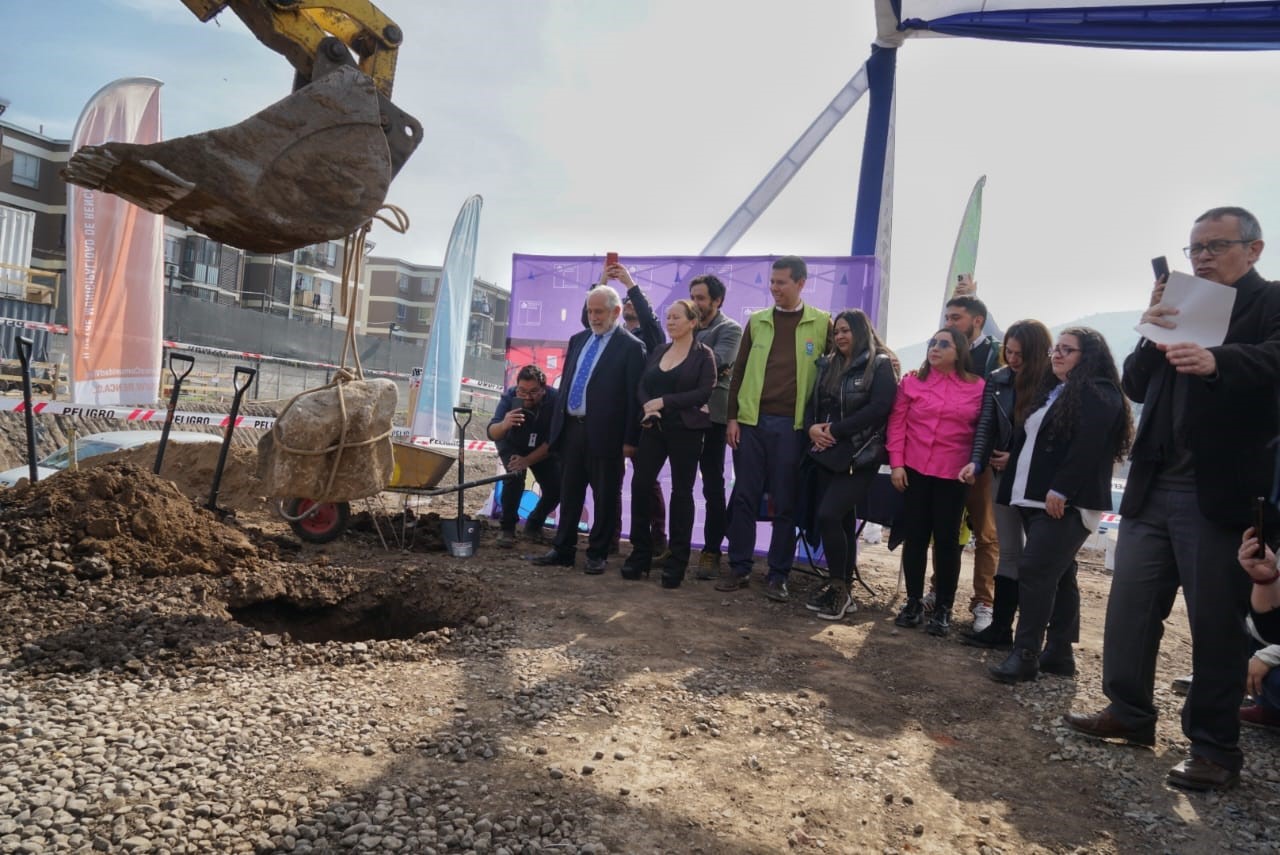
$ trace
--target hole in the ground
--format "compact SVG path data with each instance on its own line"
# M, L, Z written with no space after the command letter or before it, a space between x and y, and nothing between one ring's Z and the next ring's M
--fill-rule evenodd
M298 641L317 643L329 641L346 642L411 638L421 633L457 624L444 620L438 610L427 604L388 600L370 603L341 603L334 605L301 606L285 598L276 598L229 609L234 620L266 634L287 633Z

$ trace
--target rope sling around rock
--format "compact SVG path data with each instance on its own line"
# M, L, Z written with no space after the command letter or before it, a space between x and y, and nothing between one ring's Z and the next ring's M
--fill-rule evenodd
M297 518L281 513L289 522L303 519L323 503L351 501L378 495L392 479L394 467L391 437L399 392L393 381L381 377L366 381L355 341L355 315L360 267L363 262L366 240L372 220L346 238L340 291L342 316L348 321L337 369L328 384L298 393L284 406L271 430L258 442L258 473L269 496L310 499L314 504ZM397 206L384 206L394 220L375 214L376 218L401 234L408 229L408 216Z

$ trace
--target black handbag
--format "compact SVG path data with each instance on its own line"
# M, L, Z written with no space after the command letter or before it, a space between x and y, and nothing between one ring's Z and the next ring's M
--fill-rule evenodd
M841 474L850 474L858 469L874 465L878 467L887 461L887 449L881 431L876 431L859 447L855 448L852 441L848 439L839 441L829 448L822 450L809 449L809 456L821 467L831 472Z

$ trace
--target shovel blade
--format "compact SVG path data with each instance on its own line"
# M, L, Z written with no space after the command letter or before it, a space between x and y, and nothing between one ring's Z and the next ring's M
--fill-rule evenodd
M220 242L254 252L278 253L346 236L367 222L384 202L392 176L391 156L380 118L378 97L373 81L356 69L343 67L334 71L236 125L148 145L113 143L82 148L72 156L63 175L70 183L115 194L148 210L178 220Z

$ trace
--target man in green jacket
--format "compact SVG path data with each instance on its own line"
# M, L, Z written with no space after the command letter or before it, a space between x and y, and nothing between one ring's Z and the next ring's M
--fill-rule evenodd
M805 304L800 297L808 275L805 261L797 256L783 256L773 263L769 287L776 306L753 313L746 326L734 367L727 412L726 442L733 451L735 483L729 502L728 548L729 568L715 589L730 592L747 586L755 550L757 516L766 490L771 498L772 530L769 551L766 597L784 603L788 598L787 580L795 554L796 536L793 515L797 499L798 469L806 448L803 426L805 406L816 375L816 362L830 347L831 323L830 314Z

